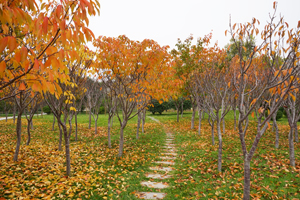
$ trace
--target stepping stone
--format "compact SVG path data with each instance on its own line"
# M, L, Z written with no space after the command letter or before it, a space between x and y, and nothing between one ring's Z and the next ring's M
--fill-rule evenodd
M169 165L174 165L175 163L174 162L166 161L156 161L152 163L162 164Z
M166 141L173 141L175 139L166 139Z
M172 149L174 149L174 147L168 146L163 146L163 148Z
M175 151L175 149L166 149L167 152L165 153L174 153Z
M137 192L139 193L135 193L135 196L142 199L163 199L166 195L166 193L162 193L148 192Z
M148 168L151 170L158 171L162 171L169 172L175 170L171 167L162 167L157 166L153 167Z
M142 184L140 185L146 186L152 188L162 189L165 188L169 187L167 183L158 182L144 181L140 183Z
M164 157L160 156L159 158L161 159L168 160L175 160L177 158L175 157Z
M147 179L148 178L161 179L167 179L173 177L171 175L157 174L146 174Z
M168 155L177 156L177 153L160 153L163 155Z

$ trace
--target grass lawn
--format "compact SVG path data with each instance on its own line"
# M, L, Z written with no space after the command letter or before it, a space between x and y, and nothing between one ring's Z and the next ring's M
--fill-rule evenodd
M216 145L212 147L210 128L207 120L203 119L201 136L197 136L197 129L190 130L190 124L191 112L185 112L179 123L176 123L176 113L169 112L162 115L148 115L160 120L161 125L147 117L145 127L145 133L140 133L140 140L135 139L137 118L132 119L128 124L125 130L125 139L124 154L123 158L118 158L119 130L119 123L115 117L112 133L112 148L108 149L106 132L107 124L107 116L100 115L98 121L98 134L94 135L94 127L88 129L88 115L82 114L78 115L79 127L78 135L80 140L74 141L74 133L71 138L71 166L72 174L70 178L65 177L65 162L64 151L58 151L58 143L59 133L57 124L52 132L52 115L34 118L34 128L30 145L26 147L26 118L22 119L22 142L18 162L12 162L16 142L15 125L12 121L0 121L0 139L1 143L0 156L0 199L14 199L22 197L29 199L36 198L49 199L53 198L58 199L136 199L134 193L145 191L159 191L152 188L147 188L140 185L140 181L151 180L145 177L145 172L150 172L149 166L155 166L150 162L157 161L166 137L165 131L172 131L175 135L175 143L178 155L175 166L176 170L171 173L174 177L163 181L168 183L170 187L160 191L168 193L165 199L217 199L221 198L230 199L241 199L243 191L243 163L238 135L233 129L233 113L229 113L226 120L226 134L223 134L223 173L217 173L217 137L215 137ZM252 169L251 180L251 197L261 199L300 199L300 158L299 143L295 143L296 169L289 168L288 142L287 138L288 128L286 119L281 119L280 124L280 149L274 149L274 141L275 135L269 129L263 137L251 164ZM254 121L251 121L249 131L247 135L249 145L252 141L256 130ZM196 127L198 124L198 118L196 118Z

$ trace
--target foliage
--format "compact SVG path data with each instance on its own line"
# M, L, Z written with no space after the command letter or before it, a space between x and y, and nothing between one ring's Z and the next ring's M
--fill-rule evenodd
M99 110L99 114L105 114L105 107L104 106L100 106Z
M43 108L43 112L49 114L53 113L52 112L49 106L44 106Z
M166 101L160 102L158 100L154 99L152 99L150 103L151 104L147 106L148 110L149 111L153 114L157 113L156 112L160 114L163 114L161 113L169 109L169 102L164 102Z

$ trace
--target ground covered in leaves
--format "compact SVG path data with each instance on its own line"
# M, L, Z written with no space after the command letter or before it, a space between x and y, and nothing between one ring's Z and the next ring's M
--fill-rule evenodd
M58 151L58 144L59 132L57 126L52 132L52 116L38 117L34 119L34 128L30 145L26 147L26 120L23 120L22 142L18 162L12 162L16 142L15 125L12 120L0 122L0 199L136 199L134 193L142 191L158 191L152 188L146 188L140 185L141 181L147 180L145 173L150 172L149 167L153 161L157 160L165 140L165 131L170 131L174 133L178 156L172 178L164 181L171 186L160 191L167 193L166 199L241 199L243 192L243 162L239 140L237 132L233 131L233 119L226 120L226 134L223 134L223 170L221 174L217 170L217 156L218 140L215 136L216 145L211 145L211 134L209 125L205 118L202 122L202 131L199 137L197 133L197 122L195 129L190 130L190 113L184 115L177 124L176 115L172 113L163 115L151 115L162 122L162 125L147 118L145 128L145 133L140 135L140 140L135 140L136 128L136 118L129 122L125 130L125 139L124 154L123 158L118 158L119 128L116 118L112 133L112 149L107 148L107 137L106 132L107 116L100 115L98 125L98 133L94 135L94 128L88 129L88 115L79 115L79 140L75 141L72 134L71 141L71 164L72 176L68 178L65 175L65 162L64 151ZM280 126L280 148L275 150L274 143L275 134L269 129L261 141L251 164L252 169L251 178L251 193L252 199L300 199L300 158L299 143L295 143L296 168L289 167L288 143L288 126L284 122ZM255 123L251 121L249 130L247 134L248 144L252 142L256 131Z

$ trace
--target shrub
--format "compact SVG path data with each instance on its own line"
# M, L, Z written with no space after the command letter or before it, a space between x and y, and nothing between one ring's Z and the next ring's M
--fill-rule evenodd
M99 109L99 114L105 114L105 110L104 106L101 106Z
M44 113L51 114L52 112L49 106L45 106L44 108L43 106L43 111Z

